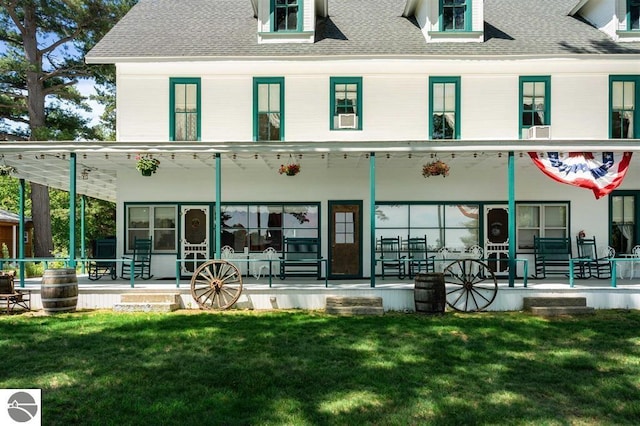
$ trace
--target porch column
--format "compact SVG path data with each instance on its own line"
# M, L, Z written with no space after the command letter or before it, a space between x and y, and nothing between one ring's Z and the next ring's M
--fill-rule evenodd
M376 250L375 213L376 200L375 193L375 152L371 152L369 164L370 168L370 271L370 286L375 288L375 282Z
M515 159L514 152L510 151L508 155L508 224L509 246L509 258L508 262L509 274L509 287L514 287L517 265L515 260L516 256L515 223L516 222L515 195Z
M86 199L85 195L81 195L81 209L80 213L81 217L80 219L81 229L81 257L82 259L86 258L85 230L85 215ZM85 274L85 262L82 262L81 267L81 273Z
M69 173L70 175L69 198L70 196L69 205L69 265L71 268L75 268L76 264L75 258L76 244L75 224L76 218L76 153L70 153L70 169Z
M221 256L221 243L220 239L221 233L221 158L220 153L216 153L215 158L215 166L216 174L215 178L216 182L215 191L216 191L215 220L215 258L220 260Z
M25 266L24 262L25 250L24 236L25 226L25 216L24 212L25 208L25 180L21 178L19 181L19 219L18 254L20 277L20 287L25 287Z

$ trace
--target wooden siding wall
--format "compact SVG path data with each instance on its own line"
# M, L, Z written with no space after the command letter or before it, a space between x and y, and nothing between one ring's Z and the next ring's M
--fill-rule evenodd
M16 224L9 223L0 223L0 249L4 243L9 251L9 256L12 258L18 258L19 242L16 240L14 253L14 225L16 234L20 234ZM28 235L28 239L25 245L25 257L32 257L32 226L29 225L24 228Z
M169 130L169 77L200 77L202 81L202 141L251 141L253 136L253 77L285 76L284 126L286 141L323 141L424 140L428 138L428 76L461 76L461 139L518 139L518 77L530 75L551 75L551 114L553 139L591 139L608 138L609 116L608 77L615 74L638 74L637 61L621 60L614 63L602 60L546 59L542 60L530 59L517 61L421 61L399 60L394 61L364 60L313 62L244 62L172 64L147 66L126 64L118 66L118 137L120 141L167 141ZM331 131L329 127L329 80L330 76L361 76L363 80L363 131Z

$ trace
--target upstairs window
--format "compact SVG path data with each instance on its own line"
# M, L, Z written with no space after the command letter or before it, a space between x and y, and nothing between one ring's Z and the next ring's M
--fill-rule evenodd
M429 79L430 95L429 101L431 114L429 123L430 139L459 139L460 135L460 125L459 121L460 107L460 77L432 77Z
M302 0L272 0L272 7L274 27L273 31L277 32L282 31L302 31Z
M469 31L471 28L471 0L440 0L440 13L441 31Z
M171 110L170 119L170 140L175 141L195 141L200 140L201 115L200 86L200 78L170 78L170 106Z
M627 0L627 12L628 30L640 30L640 0Z
M283 140L284 132L283 113L284 115L284 78L280 77L272 78L255 78L253 95L254 97L254 140L261 141L278 141Z
M550 77L546 76L540 76L538 77L520 77L520 130L521 138L528 138L528 129L533 126L550 125Z
M640 76L612 76L610 79L610 118L611 138L619 138L623 139L630 138L635 138L640 132L636 129L638 120L636 120L637 113L635 108L640 80Z
M330 117L331 117L330 126L331 130L341 129L362 130L362 77L332 77L330 80L330 102L331 106Z

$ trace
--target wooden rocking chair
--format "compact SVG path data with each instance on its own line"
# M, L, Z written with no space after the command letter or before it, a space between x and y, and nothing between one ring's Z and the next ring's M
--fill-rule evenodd
M134 277L139 277L146 281L152 277L151 272L151 260L152 238L144 239L135 237L134 242L134 249L132 257L122 256L126 261L122 262L121 274L121 278L130 278L132 273ZM131 260L133 260L133 265L131 265Z

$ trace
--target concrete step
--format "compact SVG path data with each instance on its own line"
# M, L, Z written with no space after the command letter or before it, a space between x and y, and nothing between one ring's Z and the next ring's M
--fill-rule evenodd
M180 305L177 303L167 303L157 302L153 303L143 302L132 302L130 303L123 302L114 304L114 308L113 308L115 312L171 312L179 309Z
M121 296L121 302L114 305L114 311L119 312L171 312L180 308L180 295L177 293L162 293L144 292L132 293L123 293Z
M331 307L327 306L324 311L328 314L339 315L376 315L381 316L384 314L384 310L382 307L360 306Z
M180 304L180 295L177 293L140 293L123 293L121 296L121 303L174 303Z
M333 296L327 296L325 304L325 312L330 314L343 315L383 315L384 313L382 297L355 297Z
M565 315L580 315L591 314L595 313L595 309L591 307L581 306L561 306L539 307L533 306L529 310L532 314L547 317L551 317Z
M587 307L586 297L523 297L523 309L528 310L533 307L566 307L570 306L579 307Z

